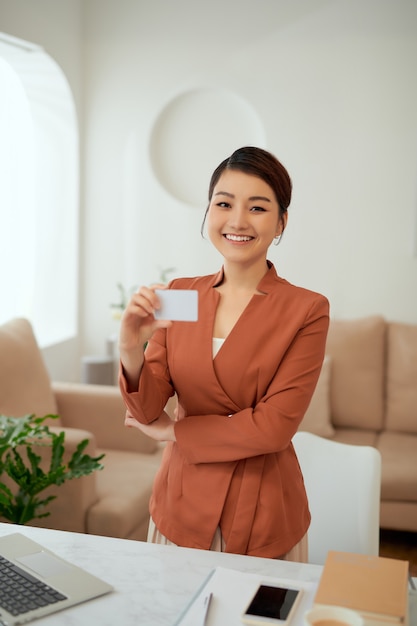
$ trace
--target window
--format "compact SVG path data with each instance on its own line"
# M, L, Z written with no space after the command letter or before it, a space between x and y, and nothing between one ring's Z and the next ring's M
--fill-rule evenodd
M0 33L0 169L2 182L0 189L0 323L17 316L27 317L33 325L39 344L45 346L73 337L77 331L78 255L78 129L73 98L65 77L56 62L39 47Z

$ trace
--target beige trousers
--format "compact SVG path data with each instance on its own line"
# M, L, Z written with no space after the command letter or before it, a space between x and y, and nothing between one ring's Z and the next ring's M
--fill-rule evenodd
M289 552L279 557L280 560L291 561L302 563L308 563L308 538L306 533L299 543L294 546ZM151 517L150 519L147 540L149 542L164 545L176 545L159 532ZM212 551L221 552L225 552L225 543L220 531L219 526L215 533L210 549Z

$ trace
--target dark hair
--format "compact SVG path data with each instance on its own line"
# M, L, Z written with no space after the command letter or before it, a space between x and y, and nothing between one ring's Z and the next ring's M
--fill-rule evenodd
M286 212L291 201L292 187L291 179L286 169L273 154L263 149L257 147L247 146L238 149L229 157L220 163L214 171L209 184L208 199L210 204L214 188L225 170L237 170L260 178L270 186L274 193L279 206L280 216ZM209 204L206 209L201 228L202 235L209 207Z

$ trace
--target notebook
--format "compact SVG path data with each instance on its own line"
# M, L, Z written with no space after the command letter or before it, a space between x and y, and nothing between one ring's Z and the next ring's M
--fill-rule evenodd
M15 626L59 611L94 598L112 591L113 587L109 584L67 561L20 533L13 533L0 538L0 623Z
M334 605L346 607L361 613L364 618L377 622L405 624L407 620L408 598L408 575L409 565L408 561L384 557L333 551L329 550L315 599L315 605Z

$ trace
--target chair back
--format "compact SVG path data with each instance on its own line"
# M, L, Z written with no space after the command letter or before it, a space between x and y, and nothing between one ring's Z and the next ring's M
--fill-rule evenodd
M374 447L346 444L323 438L311 433L298 431L292 440L303 475L312 519L308 534L309 552L309 563L324 564L328 551L332 550L373 555L379 555L379 526L381 475L381 459L379 451Z

